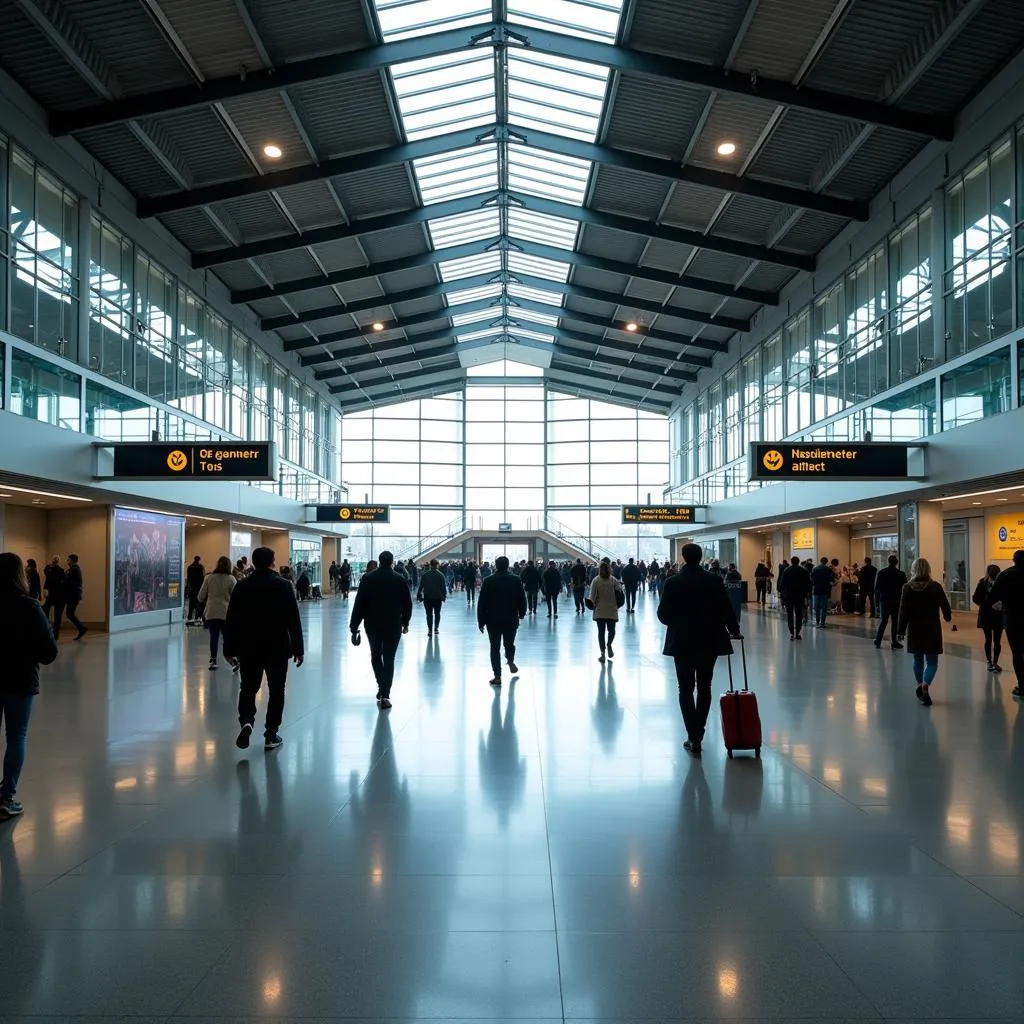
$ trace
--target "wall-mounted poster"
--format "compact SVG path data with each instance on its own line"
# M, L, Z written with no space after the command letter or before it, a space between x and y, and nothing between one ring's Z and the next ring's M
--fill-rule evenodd
M183 599L182 586L182 568L184 521L182 517L124 508L114 508L114 616L121 616L181 607Z

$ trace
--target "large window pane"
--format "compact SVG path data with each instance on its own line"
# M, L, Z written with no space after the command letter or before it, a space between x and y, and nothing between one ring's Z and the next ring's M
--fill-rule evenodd
M950 429L1008 411L1011 406L1010 351L1006 350L982 357L944 375L941 382L942 394L942 429Z
M18 349L11 349L11 412L74 431L80 430L81 393L81 376Z

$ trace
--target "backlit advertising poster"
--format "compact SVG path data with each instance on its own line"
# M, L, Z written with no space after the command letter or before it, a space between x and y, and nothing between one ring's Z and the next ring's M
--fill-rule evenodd
M183 545L184 519L176 516L123 508L114 508L114 616L122 616L182 607Z

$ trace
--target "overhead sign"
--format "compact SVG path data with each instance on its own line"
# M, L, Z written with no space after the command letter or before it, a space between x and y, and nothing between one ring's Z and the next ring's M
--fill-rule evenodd
M677 523L692 524L697 522L696 514L697 506L622 506L622 523Z
M813 550L815 547L815 532L814 527L795 528L791 534L791 548L794 550Z
M910 450L921 446L886 443L846 443L824 442L792 444L793 443L753 443L750 448L750 480L803 479L842 480L906 479L910 477Z
M197 479L273 481L277 480L275 452L270 442L206 442L202 444L162 442L143 442L101 446L111 449L113 454L111 476L116 479L155 480L182 479Z
M991 562L1002 561L1011 561L1015 551L1024 549L1024 514L1016 513L988 515L985 520L986 542L986 560Z
M499 532L504 533L512 531L512 523L499 523L498 528Z
M390 505L344 505L314 505L315 518L306 521L321 523L390 523Z

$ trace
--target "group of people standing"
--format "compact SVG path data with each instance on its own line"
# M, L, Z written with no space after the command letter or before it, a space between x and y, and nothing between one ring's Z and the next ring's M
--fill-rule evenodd
M75 640L81 640L88 630L77 617L77 610L84 596L84 579L78 556L72 553L68 555L65 564L56 556L39 572L36 561L30 558L24 564L28 595L38 602L42 601L42 611L51 624L54 635L59 636L65 615L76 630Z

